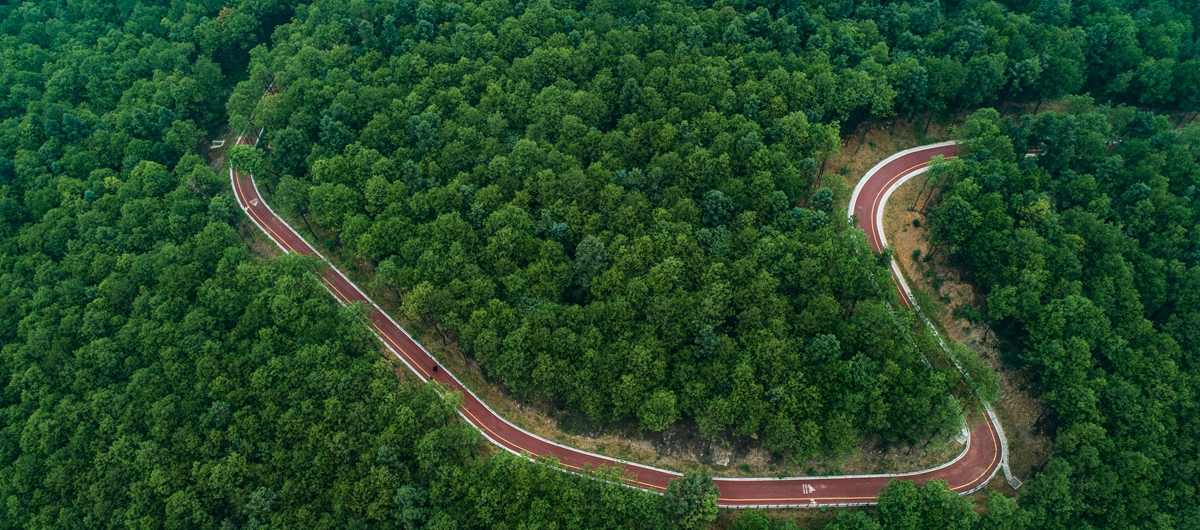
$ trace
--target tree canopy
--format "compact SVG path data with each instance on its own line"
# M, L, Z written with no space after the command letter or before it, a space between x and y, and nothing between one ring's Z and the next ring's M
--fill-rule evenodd
M1195 414L1200 322L1200 208L1196 189L1200 182L1200 126L1173 130L1164 117L1122 106L1094 108L1087 99L1072 99L1066 112L1048 112L1005 123L990 108L975 113L962 128L963 156L938 167L948 186L930 216L931 242L973 272L973 281L987 292L987 315L1008 341L1017 359L1036 373L1043 399L1053 413L1055 452L1022 499L1023 518L1035 528L1068 528L1084 522L1096 527L1134 526L1154 520L1184 526L1197 519L1197 418ZM1021 156L1033 147L1040 150L1039 156Z
M0 314L0 528L386 528L605 527L664 528L667 520L661 497L617 485L610 473L588 478L506 454L492 455L476 431L457 417L458 396L402 380L379 356L380 346L353 312L334 303L314 275L314 261L291 256L266 261L253 256L235 228L247 226L224 188L226 181L194 153L202 136L222 123L222 104L250 58L245 52L269 32L281 6L266 2L239 3L229 10L195 1L161 5L46 2L0 5Z
M911 316L894 321L867 276L887 276L834 206L847 195L837 179L820 179L821 162L839 148L838 134L872 118L1041 97L1042 58L1075 35L1075 19L1040 20L997 5L962 9L906 2L847 10L831 5L643 5L628 9L603 5L316 2L274 32L270 49L252 58L249 79L239 84L228 106L234 116L256 114L267 129L270 167L288 212L331 231L348 256L377 264L378 282L404 298L404 313L444 328L499 383L528 398L543 399L600 424L628 422L657 431L680 419L694 420L708 435L757 436L774 452L797 460L854 447L863 435L887 439L927 436L958 413L944 398L959 377L951 371L930 371L921 361L923 352L905 339ZM1072 63L1078 79L1071 91L1083 86L1085 65ZM273 81L278 93L255 99Z
M365 0L44 1L0 4L0 526L7 528L211 527L430 528L704 526L716 516L712 483L689 474L662 497L615 485L610 470L586 478L492 450L454 414L457 398L398 378L355 315L331 302L304 258L255 258L237 229L247 228L218 171L195 153L206 137L265 125L267 151L231 148L228 159L262 176L280 210L335 235L346 256L375 264L376 284L402 296L401 312L444 328L499 383L605 425L624 422L655 431L687 418L711 436L757 437L766 448L793 460L849 451L864 437L914 438L956 423L958 408L946 398L959 375L921 362L933 342L906 338L916 320L890 312L868 279L889 274L838 210L847 193L839 178L821 178L843 135L890 118L1056 100L1058 111L1008 121L982 110L963 126L964 156L939 167L948 184L929 220L932 240L988 292L988 316L1034 375L1053 414L1056 453L1018 501L992 494L981 517L940 484L892 483L877 510L837 515L828 528L1196 526L1197 478L1196 352L1200 350L1200 216L1197 205L1199 127L1171 128L1200 109L1199 4L1175 1L1045 0L838 0L699 2ZM749 510L737 528L793 528Z

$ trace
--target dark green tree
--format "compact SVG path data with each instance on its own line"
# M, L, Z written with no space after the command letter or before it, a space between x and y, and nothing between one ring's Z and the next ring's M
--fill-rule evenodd
M706 474L689 472L680 478L671 479L668 488L664 494L664 504L668 519L673 524L680 528L688 529L701 528L716 520L718 513L717 501L718 491L710 476Z

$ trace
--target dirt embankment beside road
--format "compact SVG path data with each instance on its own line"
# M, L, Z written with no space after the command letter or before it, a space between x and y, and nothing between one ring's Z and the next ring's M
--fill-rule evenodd
M931 301L923 309L940 324L948 337L976 351L988 366L1000 375L1000 399L995 409L1003 424L1010 448L1010 465L1014 474L1026 481L1044 464L1052 449L1051 426L1047 424L1047 408L1033 396L1034 390L1026 369L1016 369L1015 362L1003 353L996 335L983 320L986 310L986 298L982 291L970 283L967 271L952 266L943 254L929 259L930 246L926 238L927 217L924 207L936 203L937 191L928 187L922 175L899 187L885 208L884 225L889 244L895 249L895 257L911 288L929 293ZM994 481L993 488L1004 481Z
M523 401L517 396L487 381L480 366L464 356L452 340L448 341L422 323L398 319L477 395L508 420L542 437L585 450L633 461L681 471L705 468L719 476L768 476L881 473L913 471L935 466L953 458L963 448L951 439L923 440L914 443L887 446L873 441L866 441L857 453L836 459L814 460L797 464L774 458L755 439L712 441L701 435L692 422L681 422L661 433L638 433L635 428L618 426L598 429L548 403ZM827 161L825 180L844 177L850 188L873 164L900 150L927 142L918 133L924 123L909 125L901 121L895 131L874 129L860 141L858 136L851 137L839 156ZM289 219L290 223L315 244L358 284L366 289L371 283L373 272L371 265L357 260L327 243L335 240L327 233L309 234L306 223L299 219ZM394 317L398 316L399 299L387 289L368 289L369 294ZM270 202L270 178L259 181L260 192ZM397 377L409 379L408 369L394 362ZM929 134L944 134L949 126L934 123ZM1013 429L1003 403L1000 414L1007 430ZM221 165L222 148L210 154L210 161ZM891 211L904 202L902 190L893 201ZM1014 470L1022 477L1029 476L1019 464L1014 457ZM895 238L895 227L888 227L889 240ZM1016 438L1031 430L1016 428ZM1015 443L1014 452L1023 446ZM727 460L726 465L713 465Z

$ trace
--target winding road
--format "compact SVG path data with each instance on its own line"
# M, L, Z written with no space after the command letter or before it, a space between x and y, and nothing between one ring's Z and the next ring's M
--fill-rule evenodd
M893 477L919 481L945 479L954 491L966 494L982 488L995 474L1007 457L1002 433L993 413L984 415L972 419L965 449L953 460L935 468L913 473L816 477L714 478L720 493L718 505L731 508L844 506L874 504L879 493ZM622 467L629 485L658 493L666 489L669 480L682 474L596 454L547 440L514 425L493 411L445 368L432 369L440 364L413 338L331 263L321 278L332 295L342 304L365 302L372 308L366 322L390 351L423 380L440 382L446 389L463 393L463 404L458 413L492 443L512 453L529 458L547 455L556 457L563 466L573 470L611 466ZM887 244L882 231L882 211L889 195L900 184L923 171L934 155L954 156L958 150L953 143L926 146L898 153L873 168L856 187L848 214L857 215L874 251ZM260 196L252 176L230 169L231 184L238 203L253 222L283 251L317 256L328 264L328 260L279 217ZM911 306L909 290L893 264L902 300ZM256 145L261 131L237 139L240 145Z

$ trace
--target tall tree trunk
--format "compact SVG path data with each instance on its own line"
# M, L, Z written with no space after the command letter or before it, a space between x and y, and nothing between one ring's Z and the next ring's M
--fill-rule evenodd
M1011 316L1009 316L1010 322L1009 324L1002 333L1006 336L1016 322L1016 318Z
M444 345L448 345L448 340L445 334L436 321L432 316L424 312L421 316L422 321L428 326L432 327L438 334L442 340Z
M913 205L910 208L911 211L916 211L916 207L919 201L921 196L924 192L926 188L929 184L930 179L928 175L922 181L921 187L915 197Z
M920 210L922 214L925 214L926 212L933 194L939 184L938 182L934 180L937 177L931 176L926 179L929 181L929 190L927 195L925 201Z
M448 338L444 330L434 321L434 327L437 332L441 338L444 345L448 346L449 342Z
M928 193L925 198L924 202L921 207L920 211L923 215L927 215L932 197L940 183L934 182L930 187Z
M305 222L306 226L313 235L316 235L315 232L309 223L305 212L301 211L302 212L299 212L302 219Z
M928 201L925 201L919 209L916 204L921 203L921 198L926 192L926 190L931 190L934 184L932 175L926 174L925 181L914 202L914 209L919 212L923 213Z
M922 134L923 136L927 136L928 132L934 113L934 111L930 111L930 114L925 125L924 130Z
M1037 105L1035 107L1033 114L1037 114L1044 100L1044 98L1039 98Z
M865 142L865 137L870 127L870 123L864 125L862 133L859 139L859 143L856 147L854 155L857 155L862 146Z

